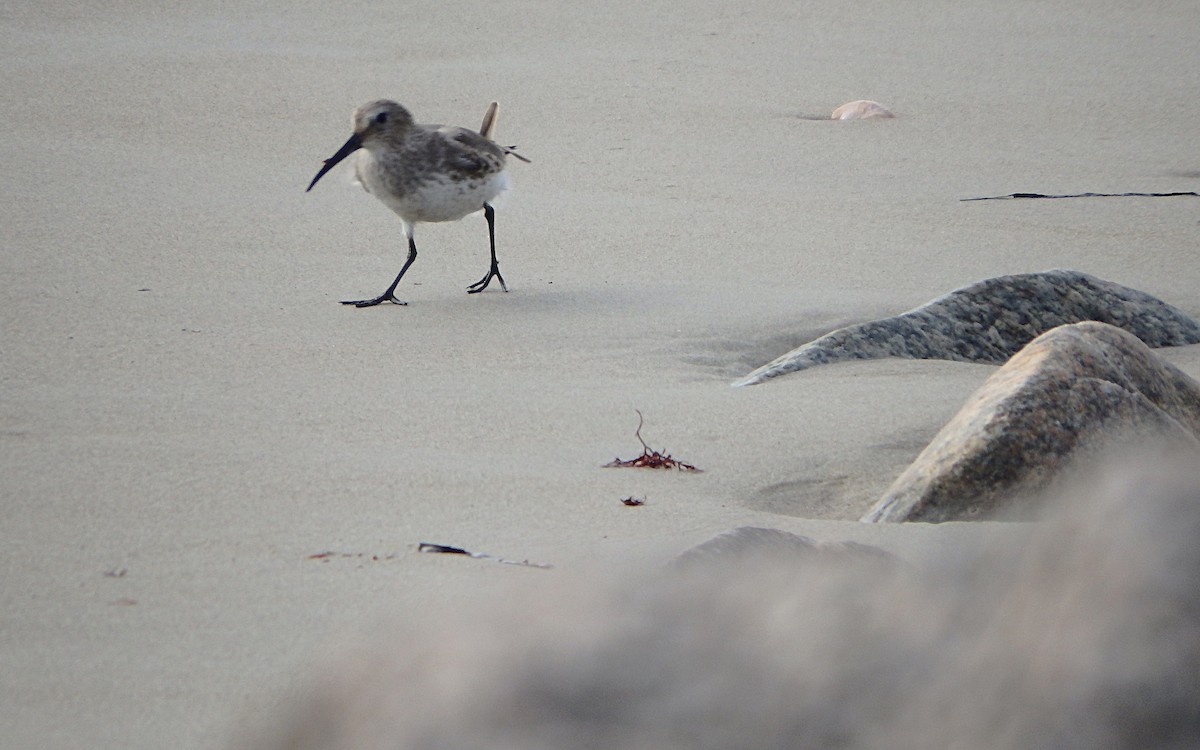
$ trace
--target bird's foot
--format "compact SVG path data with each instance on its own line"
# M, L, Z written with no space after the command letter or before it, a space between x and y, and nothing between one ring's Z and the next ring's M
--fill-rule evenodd
M493 263L487 274L478 281L468 286L468 294L479 293L488 287L493 277L498 280L504 292L508 292L506 284L499 271L498 264Z
M343 300L340 304L347 305L353 305L359 308L369 307L378 305L384 302L389 302L402 306L407 305L407 302L398 299L391 293L386 293L375 298L363 300Z

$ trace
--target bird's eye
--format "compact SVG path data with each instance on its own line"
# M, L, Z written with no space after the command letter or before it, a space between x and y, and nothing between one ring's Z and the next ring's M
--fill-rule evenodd
M379 112L373 119L376 124L384 124L387 120L387 112Z

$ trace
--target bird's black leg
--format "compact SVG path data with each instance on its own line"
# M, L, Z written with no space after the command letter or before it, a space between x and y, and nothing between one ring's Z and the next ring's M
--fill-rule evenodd
M374 306L386 301L405 306L407 303L394 297L394 292L402 277L417 257L417 253L411 229L406 229L409 251L407 259L399 273L386 291L378 297L365 300L346 300L341 303L345 305L354 305L360 308Z
M507 286L500 273L496 256L494 233L494 208L485 202L484 211L488 224L491 259L491 263L488 273L478 281L468 287L468 293L472 294L480 292L487 288L493 277L498 279L504 292L508 292Z

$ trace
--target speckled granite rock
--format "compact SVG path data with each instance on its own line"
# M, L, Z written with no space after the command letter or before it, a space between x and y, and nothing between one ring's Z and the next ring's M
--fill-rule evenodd
M862 521L942 521L987 518L1022 518L1031 515L1033 498L1078 459L1112 446L1113 441L1151 434L1165 434L1196 445L1200 430L1200 384L1156 355L1134 335L1108 324L1088 322L1058 327L1033 341L990 377L897 480Z
M1153 348L1200 343L1200 324L1180 310L1148 294L1085 274L1068 270L1053 270L1045 272L997 277L958 289L904 314L836 330L794 350L757 369L735 385L753 385L782 374L838 361L892 357L1002 363L1043 332L1064 324L1092 320L1107 323L1129 331Z

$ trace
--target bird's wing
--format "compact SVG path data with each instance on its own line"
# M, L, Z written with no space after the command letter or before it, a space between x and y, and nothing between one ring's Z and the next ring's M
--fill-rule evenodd
M500 147L476 132L465 128L451 127L444 127L438 130L447 149L450 162L463 171L469 173L477 173L486 171L503 159L504 153Z
M484 155L484 151L480 148L481 144L470 136L478 136L471 131L463 130L452 137L451 161L466 172L472 173L483 172L488 168L488 162Z
M466 128L443 126L437 132L448 152L449 161L468 174L483 172L501 164L505 156L511 155L525 162L530 162L527 158L515 153L512 148L499 145L476 132Z

